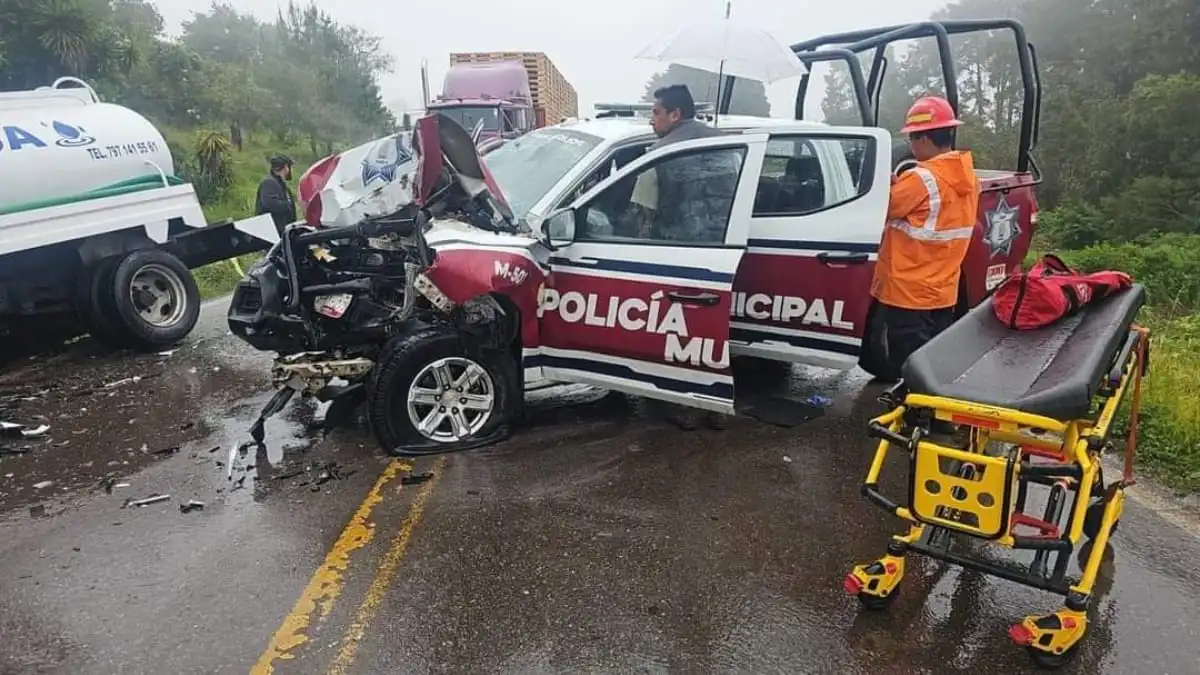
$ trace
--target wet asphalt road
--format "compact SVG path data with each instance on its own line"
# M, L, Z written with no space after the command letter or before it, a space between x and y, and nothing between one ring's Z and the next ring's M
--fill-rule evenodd
M84 340L55 355L22 361L0 372L0 401L9 420L52 425L46 439L2 443L29 452L0 460L0 674L566 672L1006 673L1030 671L1025 655L1008 643L1004 630L1023 615L1057 608L1055 596L921 561L911 566L900 597L886 613L864 615L840 587L850 566L879 556L897 523L862 500L857 490L873 449L862 431L877 392L853 374L797 370L792 388L834 398L825 416L791 430L738 419L725 429L685 432L649 417L641 405L581 389L530 396L535 425L492 449L407 463L382 458L363 429L340 429L323 438L307 429L316 412L300 404L267 425L268 451L244 458L229 482L223 463L267 398L265 359L225 335L222 303L207 307L193 339L169 356L106 355ZM1071 673L1200 673L1199 539L1189 515L1162 517L1143 500L1130 500L1100 582L1090 632ZM139 509L121 504L158 492L171 500ZM205 502L203 511L181 514L178 505L193 498ZM409 470L434 476L420 485L402 480Z

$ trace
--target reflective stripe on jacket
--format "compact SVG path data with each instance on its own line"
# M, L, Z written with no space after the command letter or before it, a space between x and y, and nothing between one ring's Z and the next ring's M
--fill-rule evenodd
M935 157L904 173L891 187L887 221L871 288L871 295L884 304L905 309L925 310L951 307L956 304L962 264L974 232L980 189L970 151L953 151Z

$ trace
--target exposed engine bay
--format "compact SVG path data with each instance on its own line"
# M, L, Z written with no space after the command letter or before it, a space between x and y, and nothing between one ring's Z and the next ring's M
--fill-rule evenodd
M460 334L482 323L494 323L504 318L504 310L486 293L452 299L435 283L438 254L426 240L432 228L461 228L487 236L503 235L530 245L536 240L518 233L519 228L478 156L474 143L466 130L436 115L418 120L410 140L402 135L386 138L379 155L363 157L361 177L356 170L350 191L336 184L322 191L324 215L319 224L300 223L289 226L266 256L251 267L234 292L228 312L230 331L258 350L278 353L271 376L280 391L264 410L251 435L261 444L265 419L283 408L296 392L323 400L346 400L348 407L362 402L368 378L384 345L393 338L440 326ZM480 348L503 348L517 336L515 327L481 333ZM379 176L379 186L364 191Z

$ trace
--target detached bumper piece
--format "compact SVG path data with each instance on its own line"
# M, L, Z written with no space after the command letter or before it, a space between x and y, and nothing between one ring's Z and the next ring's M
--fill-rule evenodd
M1125 489L1132 485L1143 377L1148 371L1149 331L1133 322L1145 293L1138 286L1056 326L1038 331L1011 332L989 343L991 308L987 301L913 355L905 365L905 381L881 397L892 410L870 422L869 434L880 441L861 491L868 500L908 523L907 533L893 536L883 558L854 568L844 579L843 588L869 610L884 609L896 599L902 583L907 555L917 554L1065 597L1064 607L1050 614L1029 616L1011 626L1009 636L1041 668L1056 669L1071 661L1087 631L1089 610L1104 552L1122 514ZM1106 484L1101 471L1101 454L1112 446L1108 435L1127 392L1132 394L1123 477ZM898 447L908 456L908 499L904 504L888 498L877 487L890 449ZM1026 513L1031 493L1042 492L1044 508ZM1081 576L1068 577L1072 555L1080 553ZM997 358L997 350L1022 355L1021 359ZM952 437L934 432L949 425L958 431ZM951 545L963 539L983 542L982 546ZM987 554L998 547L1012 550L1008 555ZM988 392L987 396L963 396L970 391Z

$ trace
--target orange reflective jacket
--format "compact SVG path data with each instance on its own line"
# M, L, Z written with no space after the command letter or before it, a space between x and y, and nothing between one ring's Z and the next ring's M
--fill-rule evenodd
M956 305L961 267L973 235L980 190L980 183L974 171L972 156L969 151L952 151L920 163L892 184L886 225L871 288L871 295L884 304L900 308L922 310L952 307Z

